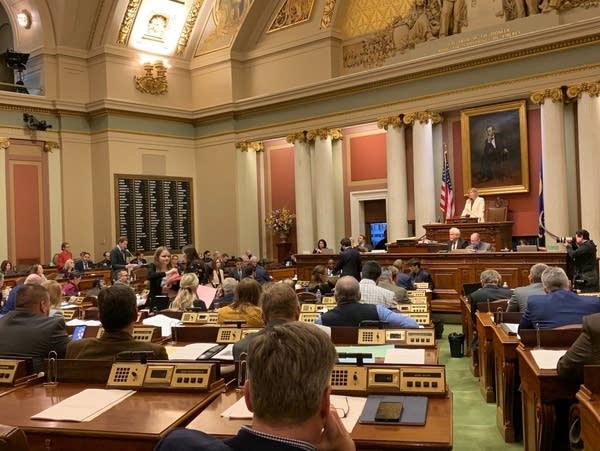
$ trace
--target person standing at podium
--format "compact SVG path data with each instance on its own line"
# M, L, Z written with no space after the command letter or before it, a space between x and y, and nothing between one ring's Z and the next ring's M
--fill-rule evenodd
M449 228L449 239L447 243L447 250L450 251L458 249L462 249L466 248L470 243L461 238L461 233L459 229L455 227Z
M477 188L470 188L469 192L468 197L465 203L465 206L461 214L461 218L462 217L478 218L478 222L484 222L485 202L484 198L479 196Z

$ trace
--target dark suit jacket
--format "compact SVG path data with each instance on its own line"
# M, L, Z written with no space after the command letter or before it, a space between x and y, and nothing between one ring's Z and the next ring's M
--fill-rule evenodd
M583 318L582 331L580 335L563 357L561 357L557 365L557 370L559 377L583 383L583 369L584 365L596 365L600 364L600 314L593 314Z
M340 272L340 276L352 276L359 280L360 280L361 265L361 261L360 252L355 248L350 247L343 250L340 254L338 260L334 269L334 273Z
M289 442L283 442L259 436L244 427L241 428L235 436L225 440L221 440L208 435L200 431L187 429L176 429L171 432L157 444L153 451L303 451L307 449L306 443L304 447L296 446Z
M537 323L541 329L549 329L571 324L581 324L583 316L589 315L595 313L600 313L600 300L596 297L579 296L571 291L565 290L558 290L544 295L535 295L529 297L526 309L518 329L535 329Z
M34 358L34 371L43 371L43 359L47 358L50 351L56 351L58 358L64 358L67 345L69 338L66 332L64 318L55 316L47 317L39 314L21 311L13 311L0 318L0 341L1 345L0 352L4 354L30 356Z
M459 249L465 249L469 244L469 242L460 238L457 239L458 242L456 248ZM448 240L447 243L447 250L450 251L453 249L453 240Z
M244 269L243 267L239 268L234 267L229 269L229 277L233 278L239 282L240 281L244 278Z
M78 272L83 272L85 271L84 264L83 260L80 260L75 263L75 270L80 271ZM88 268L86 269L93 269L95 266L93 262L92 261L88 261Z
M510 289L496 286L494 285L486 285L470 294L469 298L473 313L474 312L478 303L484 303L489 300L490 301L498 300L503 299L509 299L513 293Z
M110 252L110 256L111 266L114 272L118 270L126 268L126 262L125 255L124 251L121 250L119 246L115 246Z
M507 311L516 312L523 312L526 310L528 298L532 295L546 295L542 283L534 283L529 285L521 287L516 288L513 293L509 302L508 306Z
M154 355L148 358L154 360L168 360L168 356L163 345L134 340L132 336L128 333L119 331L120 332L105 332L101 338L87 338L70 342L67 347L66 354L67 359L113 360L118 353L124 351L152 351Z

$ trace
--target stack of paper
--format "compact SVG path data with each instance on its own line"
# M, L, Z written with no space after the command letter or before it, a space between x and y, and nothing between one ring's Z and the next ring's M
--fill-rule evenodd
M171 335L171 330L172 326L176 326L182 323L177 319L166 316L166 315L159 314L154 316L146 318L142 321L144 325L149 325L161 327L161 335L164 337Z
M539 369L556 369L558 361L566 352L566 350L555 350L537 349L533 349L531 353Z
M385 353L384 363L389 364L425 364L425 348L393 348L395 349L390 349Z

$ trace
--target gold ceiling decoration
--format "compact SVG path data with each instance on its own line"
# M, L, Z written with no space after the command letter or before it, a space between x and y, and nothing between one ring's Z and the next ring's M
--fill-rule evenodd
M553 103L563 102L563 90L559 87L555 88L550 88L538 91L533 92L530 97L530 100L535 104L543 104L546 99L551 99Z
M10 139L7 137L0 137L0 149L7 149L10 145Z
M346 39L364 35L385 28L398 16L403 16L413 4L415 0L344 0L348 3L346 7L344 16L335 22L340 23L342 32Z
M327 0L326 4L324 7L322 16L321 20L320 29L324 29L328 28L331 24L333 17L335 9L336 4L336 0Z
M189 41L190 36L197 19L198 15L203 3L203 0L196 0L190 10L188 14L177 44L176 51L176 56L182 56L186 48Z
M120 27L118 36L117 43L123 45L127 45L131 34L136 17L143 0L129 0L122 22Z
M235 144L235 147L243 152L246 152L250 150L254 150L256 152L260 152L264 151L264 146L262 141L253 141L241 140Z
M153 62L146 62L143 64L144 68L144 74L140 76L138 75L134 76L135 88L140 92L155 95L160 95L164 94L168 91L167 68L163 60L157 60Z
M309 20L311 15L314 3L314 0L286 0L273 20L267 33L283 29Z
M46 141L44 144L44 151L47 153L51 153L53 150L58 149L59 149L59 145L57 142L53 141Z

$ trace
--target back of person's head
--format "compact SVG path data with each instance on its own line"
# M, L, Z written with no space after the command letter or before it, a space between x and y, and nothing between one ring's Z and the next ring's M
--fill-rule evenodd
M56 308L60 307L61 303L62 295L62 290L61 286L57 281L53 280L47 280L42 282L42 286L48 290L50 302L52 307Z
M29 274L25 279L24 284L29 285L41 285L43 281L42 277L37 274Z
M38 272L38 267L41 265L36 263L37 264L33 264L28 271L28 274L37 274Z
M258 306L262 290L261 286L256 280L249 278L245 278L240 281L235 290L234 299L231 307L235 308L243 304L250 304Z
M358 281L354 277L350 276L344 276L337 280L334 291L334 296L337 303L354 302L359 302L361 297L360 288Z
M548 267L549 266L543 263L538 263L533 265L530 269L530 274L531 282L534 283L540 283L541 281L541 277L543 273Z
M192 307L193 303L196 298L196 290L199 284L199 279L195 273L186 273L181 278L179 282L180 287L174 300L172 303L171 308L177 310L183 310Z
M230 294L234 292L238 284L237 280L231 277L226 277L223 281L222 286L223 294L225 295Z
M569 280L566 274L562 268L556 267L548 267L542 274L541 281L545 291L550 292L563 289L569 289Z
M301 322L294 321L266 329L264 333L256 335L249 345L247 362L249 378L248 385L250 399L255 417L269 425L280 426L298 426L319 412L325 391L329 385L331 372L337 356L335 348L327 335L314 325Z
M253 266L252 265L248 265L244 267L243 273L243 277L246 278L250 278L254 276L254 272L255 270Z
M275 283L267 288L264 288L261 300L261 305L264 317L267 322L279 319L279 320L294 321L298 319L299 311L299 304L297 296L294 290L288 285L281 283Z
M363 279L377 280L381 275L382 270L380 264L376 261L366 261L362 266L361 274Z
M389 266L386 268L388 272L389 270L392 280L395 280L399 272L399 269L395 266ZM383 275L383 270L382 273Z
M380 281L390 282L394 280L394 276L392 270L388 267L381 269L381 274L379 278Z
M133 291L127 286L118 284L110 287L104 288L98 293L98 301L99 317L104 329L109 332L121 330L128 326L136 320L137 316L137 308L136 297Z
M392 266L398 269L398 271L403 271L403 262L401 259L397 259L393 262Z
M286 278L281 282L286 285L287 285L295 291L295 288L296 284L294 280L290 278ZM264 287L263 288L264 290Z
M589 232L585 229L580 229L575 232L575 235L581 237L585 240L589 240L590 238Z
M311 282L315 282L320 283L322 282L321 276L327 274L326 266L322 265L316 265L313 269L312 273L311 274Z
M348 238L346 237L342 239L341 238L340 245L343 247L350 247L351 245L351 240Z
M501 279L501 275L495 270L485 270L481 273L480 277L480 281L482 285L482 286L489 285L498 285Z
M39 284L25 284L17 293L15 303L15 309L22 311L36 312L40 311L40 304L46 304L47 309L49 309L50 301L48 290Z
M92 288L100 288L102 287L102 283L103 279L101 278L95 278L93 281Z

